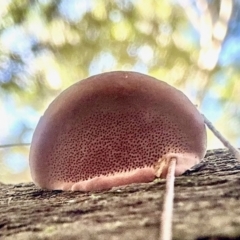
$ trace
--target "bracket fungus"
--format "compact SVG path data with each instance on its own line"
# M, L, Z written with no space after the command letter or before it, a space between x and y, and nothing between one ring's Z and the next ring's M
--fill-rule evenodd
M126 185L132 183L149 182L158 177L166 178L169 161L172 157L176 159L175 177L180 175L193 166L201 161L205 154L206 148L206 131L203 117L196 108L184 94L166 83L149 76L135 72L115 71L90 77L74 84L60 94L49 106L39 121L33 136L30 152L30 169L33 180L37 186L46 189L77 190L87 191L108 189L115 186Z

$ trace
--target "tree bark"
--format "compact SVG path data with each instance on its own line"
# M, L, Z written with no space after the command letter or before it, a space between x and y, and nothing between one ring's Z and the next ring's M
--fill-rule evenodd
M62 239L103 240L122 240L126 239L137 240L155 240L159 239L159 227L165 189L165 180L160 179L148 184L134 184L127 186L114 188L109 191L90 193L53 191L49 191L37 189L32 183L27 183L12 185L0 184L0 239L13 240L39 239L44 240L51 239L58 240ZM240 163L225 149L209 150L204 160L204 165L199 170L187 173L175 179L175 190L173 224L173 239L189 240L196 239L240 239Z

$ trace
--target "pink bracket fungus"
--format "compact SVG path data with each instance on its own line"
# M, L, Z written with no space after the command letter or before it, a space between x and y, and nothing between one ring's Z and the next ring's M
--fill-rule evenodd
M175 176L180 175L193 166L201 161L205 154L206 148L206 131L203 117L196 108L184 94L166 83L149 76L134 72L116 71L93 76L78 82L61 93L49 106L39 121L33 136L30 152L30 167L33 180L39 187L46 189L77 190L87 191L108 189L115 186L126 185L132 183L149 182L158 177L166 178L170 158L176 158Z

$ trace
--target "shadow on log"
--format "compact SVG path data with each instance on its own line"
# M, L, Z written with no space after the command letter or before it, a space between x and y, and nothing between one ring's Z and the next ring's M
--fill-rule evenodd
M158 180L147 184L135 184L123 187L118 187L108 191L91 193L52 191L38 190L32 183L28 183L13 185L0 184L0 239L9 240L43 240L51 239L58 240L62 239L101 240L122 240L126 239L137 240L157 240L159 236L159 228L165 188L165 180ZM173 224L173 239L190 240L195 239L200 240L215 239L240 239L240 164L228 150L222 149L208 151L204 160L204 164L201 169L176 178L175 183L174 215Z

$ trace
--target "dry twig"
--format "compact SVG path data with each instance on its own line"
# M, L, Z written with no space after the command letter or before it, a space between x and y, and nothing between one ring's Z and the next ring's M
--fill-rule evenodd
M174 192L174 188L175 170L177 158L172 157L169 163L168 172L166 180L166 191L164 200L163 211L161 217L160 237L160 240L171 240L172 238L172 222L173 208Z
M206 117L206 116L202 114L205 123L208 127L218 139L222 142L224 146L228 148L234 155L239 162L240 160L240 153L238 149L236 148L223 136L213 125Z

